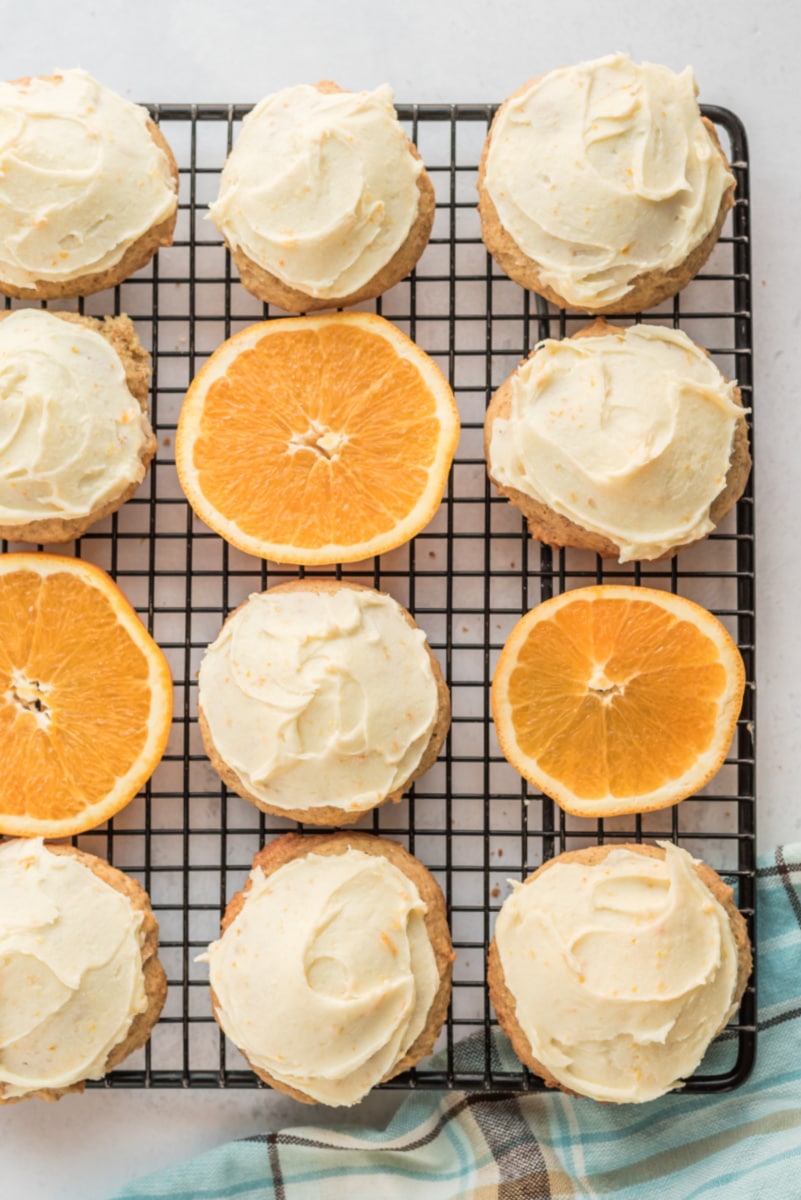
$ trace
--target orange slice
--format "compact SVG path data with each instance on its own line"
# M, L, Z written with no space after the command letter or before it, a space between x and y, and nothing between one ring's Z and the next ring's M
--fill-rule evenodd
M127 803L151 775L165 750L172 715L172 683L167 661L119 589L101 569L80 560L46 554L12 553L0 557L0 833L15 836L59 837L76 834L107 820Z
M588 818L647 811L675 804L705 786L722 765L730 746L743 699L745 675L741 654L722 624L701 606L670 593L627 586L597 586L568 592L534 608L515 626L501 654L492 685L492 710L500 745L506 758L521 774L569 812Z
M314 565L354 561L386 552L412 539L431 519L440 503L459 435L458 414L452 392L436 364L392 324L374 314L356 313L280 319L252 326L225 342L211 357L189 387L180 415L176 445L176 462L181 485L196 514L222 537L246 552L280 562Z

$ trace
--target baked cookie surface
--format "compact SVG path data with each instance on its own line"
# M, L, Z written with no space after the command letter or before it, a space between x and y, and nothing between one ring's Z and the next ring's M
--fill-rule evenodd
M543 1078L549 1087L611 1103L642 1103L676 1088L697 1068L707 1048L738 1008L752 967L751 950L744 919L733 903L731 890L712 869L669 843L657 845L596 846L563 854L543 864L503 903L489 953L488 982L497 1017L522 1062Z
M682 289L700 269L714 246L733 201L735 182L712 124L699 113L694 76L690 67L678 75L663 66L634 63L627 55L617 54L553 71L532 80L510 96L497 113L486 142L479 171L479 206L484 244L511 279L557 305L596 314L637 312L650 308Z
M71 1092L83 1092L86 1080L102 1077L147 1041L166 1000L166 975L157 957L158 926L146 894L136 882L101 859L65 844L45 843L38 839L19 839L0 842L0 956L3 960L3 985L0 1008L4 1040L0 1055L0 1105L34 1097L52 1102Z
M0 315L0 538L43 544L66 542L82 535L92 524L119 508L140 486L157 446L147 413L151 361L127 316L98 319L35 309L22 309Z
M625 561L667 558L707 536L723 519L745 490L751 466L745 413L737 385L723 376L706 353L681 331L650 324L621 328L600 318L568 339L543 341L494 394L485 419L485 451L490 477L503 495L525 515L531 535L554 547L570 546Z
M0 83L0 121L15 128L15 137L0 145L0 291L10 296L41 299L86 295L118 284L147 263L160 246L171 244L177 213L178 170L168 143L145 109L124 99L78 69L47 76L31 77Z
M409 274L428 243L434 218L435 192L418 153L397 120L389 86L370 92L347 92L328 80L314 85L297 85L266 97L245 119L243 129L224 168L218 199L210 207L211 216L232 252L243 286L264 301L290 312L306 312L349 305L380 295Z
M352 1106L379 1082L403 1072L431 1052L445 1017L450 997L453 955L443 895L430 872L397 843L365 833L338 833L313 836L285 834L256 854L246 889L232 897L222 921L222 938L208 948L214 1017L263 1081L303 1102Z
M450 724L449 692L424 635L404 608L386 594L346 582L298 579L253 596L230 616L204 658L199 673L199 722L207 754L224 783L264 811L313 824L350 824L376 805L399 799L410 784L434 764Z

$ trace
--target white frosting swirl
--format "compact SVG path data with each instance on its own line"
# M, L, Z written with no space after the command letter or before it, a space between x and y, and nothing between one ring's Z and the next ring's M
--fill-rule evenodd
M670 844L664 844L665 860L652 858L624 849L614 849L600 863L559 862L514 890L499 912L495 937L507 987L514 997L516 1016L537 1060L566 1088L601 1101L644 1103L676 1087L697 1068L708 1046L736 1009L738 953L727 912L697 875L691 855Z
M396 117L391 90L386 84L371 92L324 92L313 86L298 85L268 96L250 113L223 170L219 198L210 207L211 216L228 244L288 285L320 300L345 298L363 287L387 264L406 239L417 216L419 201L418 178L423 168Z
M127 897L111 887L74 856L51 854L40 839L17 839L0 844L0 1093L5 1098L23 1096L38 1089L67 1087L82 1080L102 1077L109 1052L124 1039L134 1018L147 1007L140 943L142 913L135 910Z
M41 309L17 310L0 321L0 525L24 525L32 521L85 516L122 493L130 483L140 482L146 472L141 455L152 434L146 415L128 389L122 360L107 340L92 328L61 319Z
M261 868L254 869L242 911L200 960L209 962L211 984L218 1002L218 1019L225 1033L245 1054L252 1066L330 1106L355 1104L399 1062L423 1030L439 984L436 960L424 921L426 906L412 880L385 858L349 848L343 854L328 856L312 854L294 859L266 877Z
M547 73L504 103L493 127L486 164L485 185L503 227L526 256L539 264L541 279L570 305L598 310L624 298L639 274L678 267L714 227L724 193L734 181L701 119L696 97L697 88L691 67L678 74L663 66L633 63L628 55L617 54Z
M674 547L702 538L715 527L709 516L712 503L725 486L736 425L745 412L737 399L736 384L724 378L707 354L679 330L640 324L604 336L544 341L512 377L510 415L493 421L489 450L490 473L498 486L515 488L587 530L601 534L620 547L620 562L653 559Z
M18 287L32 287L37 281L60 282L98 273L116 265L130 246L174 211L178 199L166 154L155 143L147 126L148 112L107 89L82 70L68 70L51 77L0 83L0 279Z
M219 756L232 768L253 795L276 807L297 810L334 806L355 812L370 809L401 787L418 766L429 741L438 711L437 689L423 631L409 625L398 603L385 594L343 585L335 591L277 590L255 595L228 620L202 661L199 674L199 701Z

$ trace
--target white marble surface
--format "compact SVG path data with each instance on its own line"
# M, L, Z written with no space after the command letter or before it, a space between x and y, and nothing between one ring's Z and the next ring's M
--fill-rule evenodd
M80 65L131 99L174 101L250 101L283 85L329 77L354 88L391 81L399 101L496 101L530 76L552 67L619 49L677 68L693 63L706 101L734 108L746 122L751 142L756 334L758 545L759 834L761 846L801 837L801 802L794 791L801 769L801 631L796 608L801 579L798 447L801 436L797 349L801 322L801 244L797 223L801 196L797 56L801 9L793 1L681 0L659 5L630 0L602 6L595 0L459 0L458 4L413 0L396 7L369 0L297 0L279 5L265 0L238 0L234 5L186 0L70 0L0 0L3 29L0 78ZM0 1191L11 1200L101 1200L130 1179L233 1137L294 1123L323 1123L331 1118L323 1111L309 1110L269 1093L95 1092L48 1107L33 1103L6 1108L0 1118ZM398 1101L397 1094L372 1098L342 1120L382 1123Z

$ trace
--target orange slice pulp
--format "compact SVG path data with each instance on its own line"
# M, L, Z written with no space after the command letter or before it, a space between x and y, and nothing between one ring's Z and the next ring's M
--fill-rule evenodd
M0 833L15 836L63 837L94 827L119 811L149 778L164 753L171 723L172 689L170 670L164 657L117 586L101 569L81 560L38 553L13 553L0 556Z
M440 502L459 436L458 414L450 387L434 361L389 322L373 314L357 313L279 319L250 327L224 343L211 357L190 386L181 411L176 442L176 462L181 485L196 514L216 532L243 551L280 562L311 565L354 561L385 552L410 540L431 520Z
M741 708L745 682L744 664L735 644L719 620L699 605L670 593L638 587L603 585L568 592L535 607L515 626L501 654L492 685L492 711L502 752L521 774L570 813L591 817L646 811L675 804L706 785L726 759Z

